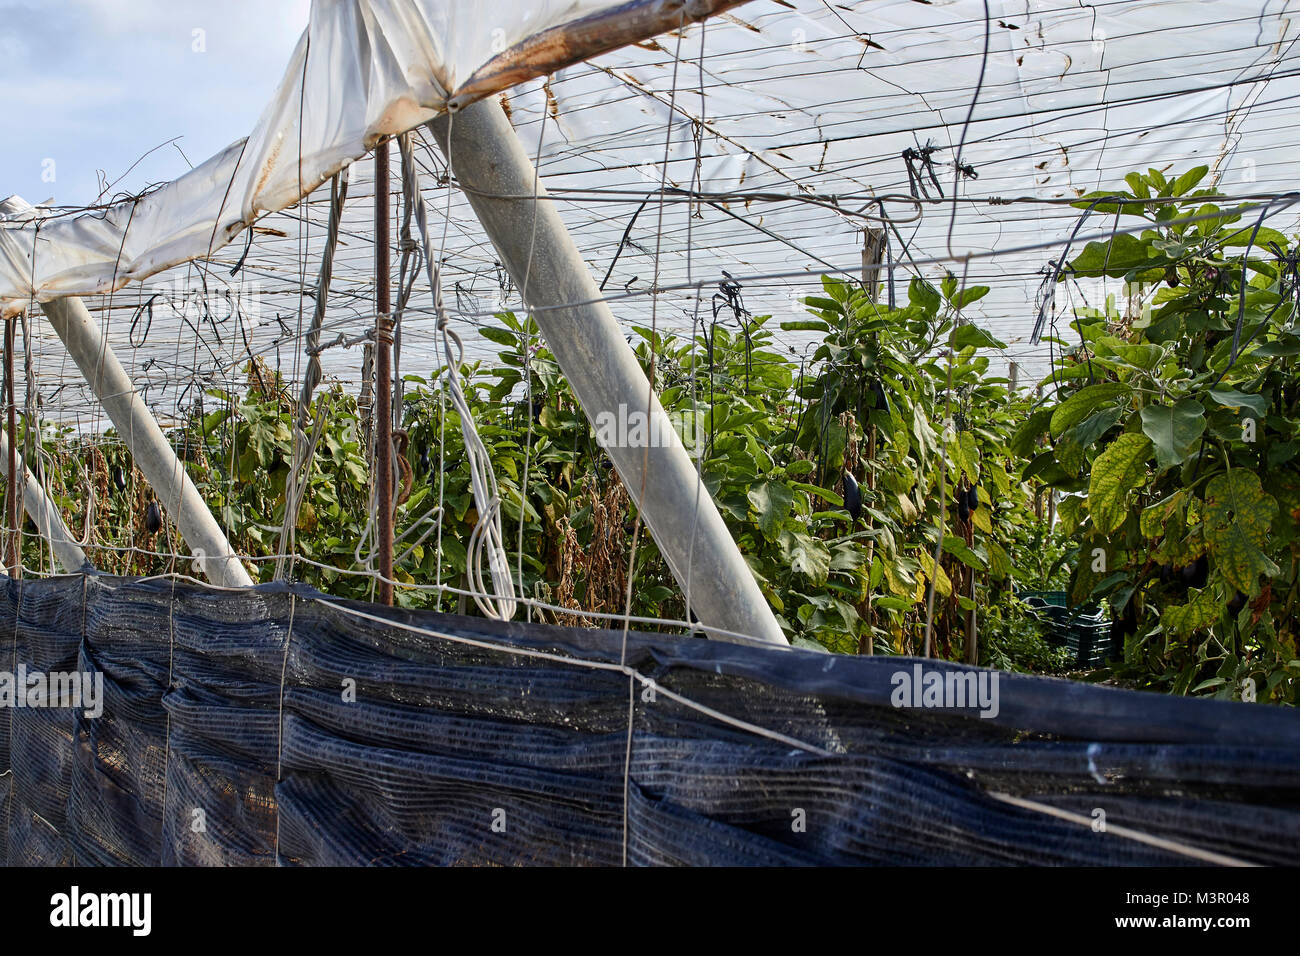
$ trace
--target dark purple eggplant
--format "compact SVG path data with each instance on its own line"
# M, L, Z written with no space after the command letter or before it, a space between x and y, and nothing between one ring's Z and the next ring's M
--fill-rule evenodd
M968 489L967 496L968 508L972 513L978 510L980 503L978 491L978 486L973 485Z
M161 516L157 501L151 500L148 505L145 516L145 524L146 528L150 534L154 534L158 532L161 527Z
M1207 555L1202 555L1195 561L1180 570L1180 579L1187 588L1204 588L1208 581L1209 566Z
M860 517L862 508L862 500L860 488L856 480L852 474L846 472L843 479L844 487L844 501L846 509L853 520L857 521Z
M125 491L127 485L127 481L124 470L120 465L114 467L113 474L113 481L116 488L119 492Z
M1111 638L1118 643L1122 643L1124 639L1136 632L1137 628L1137 614L1135 602L1131 597L1122 612L1117 616L1112 608Z

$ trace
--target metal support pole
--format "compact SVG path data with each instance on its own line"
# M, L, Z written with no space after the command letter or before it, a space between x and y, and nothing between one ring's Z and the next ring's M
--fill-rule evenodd
M251 586L252 581L148 408L134 389L132 382L80 298L69 296L41 304L44 312L109 417L143 474L156 492L161 506L173 516L181 536L193 551L204 573L216 584L226 586Z
M393 333L390 296L389 201L389 149L387 140L379 142L374 151L374 228L376 299L375 351L376 373L375 396L375 462L374 479L377 483L377 523L380 579L378 585L379 600L388 606L393 604L394 492L392 397L392 351Z
M62 568L68 572L80 571L87 563L87 558L64 523L59 510L37 478L26 465L0 429L0 466L7 479L10 474L23 475L23 489L20 497L26 513L30 515L40 535L49 540L54 556Z
M4 337L4 397L7 413L7 438L6 473L7 477L4 558L7 574L14 579L20 577L22 564L19 525L16 446L16 409L14 379L14 329L16 318L5 320Z
M701 624L780 645L788 644L767 602L688 455L589 272L556 209L536 179L534 167L496 99L488 98L428 124L469 202L534 315L560 367L588 417L649 412L648 434L662 436L662 442L636 446L616 441L604 446Z

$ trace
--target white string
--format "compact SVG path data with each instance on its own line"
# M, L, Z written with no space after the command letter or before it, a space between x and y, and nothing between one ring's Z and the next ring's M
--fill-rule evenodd
M1119 836L1184 856L1221 866L1242 867L1251 867L1259 865L1203 849L1108 822L1103 833ZM1056 807L999 792L985 791L993 798L1005 803L1054 817L1092 829L1095 822L1092 818Z
M425 254L425 266L438 327L442 335L446 373L446 391L459 417L472 491L479 517L468 542L467 572L476 605L485 616L494 620L512 620L517 608L516 593L507 555L501 521L501 500L489 453L477 431L472 410L461 386L460 368L464 358L464 346L458 334L450 328L441 285L441 251L435 257L429 237L427 217L423 195L418 187L418 172L413 171L417 184L414 197L416 218ZM485 550L490 568L491 590L485 584L482 564ZM450 147L453 116L448 114L448 170L451 168Z

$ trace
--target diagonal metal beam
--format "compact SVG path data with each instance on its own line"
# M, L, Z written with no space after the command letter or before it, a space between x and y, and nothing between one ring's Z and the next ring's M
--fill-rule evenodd
M67 572L81 571L88 563L86 556L63 521L59 510L35 475L26 466L21 454L16 454L16 470L21 481L20 486L21 501L25 510L36 526L39 534L49 540L54 555L60 566ZM9 472L9 441L4 431L0 429L0 470L7 479Z
M198 560L199 566L210 580L222 586L249 586L253 583L153 415L135 389L128 375L80 298L70 296L42 303L41 307L156 494L161 507L172 515L181 536Z
M647 436L661 436L638 444L601 440L701 624L779 645L788 644L778 622L611 312L557 211L538 182L534 167L496 99L485 99L428 124L455 177L522 294L588 418L599 426L601 417L648 413Z

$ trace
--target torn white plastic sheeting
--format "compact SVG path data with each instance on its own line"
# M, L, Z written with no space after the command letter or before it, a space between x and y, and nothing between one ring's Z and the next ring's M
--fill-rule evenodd
M0 309L6 317L27 308L33 300L107 292L189 260L212 255L263 214L291 206L349 162L363 156L379 139L411 129L440 113L569 64L745 2L733 0L504 0L488 5L479 0L315 0L308 29L298 43L280 85L252 133L177 180L139 198L77 215L52 216L48 210L11 217L0 225Z

